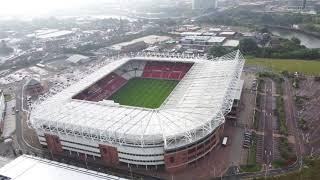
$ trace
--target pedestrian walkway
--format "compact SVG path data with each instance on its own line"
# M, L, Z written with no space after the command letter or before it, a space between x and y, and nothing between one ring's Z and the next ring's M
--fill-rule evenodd
M4 119L4 125L3 130L2 137L6 138L11 136L15 131L16 127L16 122L15 111L14 106L15 108L15 99L12 100L8 102L7 101L6 112Z

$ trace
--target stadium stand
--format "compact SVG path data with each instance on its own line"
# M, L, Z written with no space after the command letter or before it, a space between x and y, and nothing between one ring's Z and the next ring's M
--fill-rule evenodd
M192 66L193 65L189 63L185 63L165 62L149 62L147 63L146 63L142 77L147 78L163 79L174 80L181 80L189 70Z
M107 99L118 90L127 83L128 80L138 77L155 79L176 80L181 80L193 65L192 63L172 62L166 62L148 61L150 62L132 60L126 63L117 69L77 95L73 99L92 101L96 102L101 101L104 99Z
M110 96L124 85L126 84L127 80L121 76L115 73L111 73L102 79L79 94L74 97L74 99L92 101L97 102L102 100Z

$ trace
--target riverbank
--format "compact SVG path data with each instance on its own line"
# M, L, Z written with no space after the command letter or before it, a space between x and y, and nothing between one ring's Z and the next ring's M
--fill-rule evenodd
M320 35L314 34L310 32L285 27L277 26L269 26L268 29L272 34L278 36L282 38L288 39L292 39L293 37L298 38L301 42L301 44L311 49L320 48Z
M266 25L267 28L270 28L279 29L291 31L305 34L311 36L315 37L320 39L320 33L312 32L300 29L298 29L282 26Z

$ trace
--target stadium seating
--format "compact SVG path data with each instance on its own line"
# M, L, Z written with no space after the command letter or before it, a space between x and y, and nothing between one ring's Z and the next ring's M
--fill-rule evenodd
M93 101L97 102L107 98L110 96L124 85L126 84L127 80L120 76L114 73L112 73L100 80L94 85L90 87L84 91L74 97L74 99L84 100Z
M124 79L128 80L135 77L141 77L142 75L142 71L144 70L145 62L143 61L129 61L121 67L115 71L115 73L123 77Z
M189 70L192 66L192 64L186 63L165 62L164 62L147 62L145 66L144 71L141 77L148 78L162 79L177 80L181 80L184 76Z
M74 97L74 99L83 100L93 101L97 102L108 98L119 89L124 85L132 78L139 77L155 79L178 80L182 79L192 66L193 65L189 63L175 62L158 62L152 61L154 62L148 61L150 62L142 61L129 61L121 67L116 70L103 78L90 87L85 90Z

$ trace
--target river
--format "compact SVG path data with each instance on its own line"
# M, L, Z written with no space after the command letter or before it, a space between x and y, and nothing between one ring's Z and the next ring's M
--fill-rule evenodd
M283 37L281 38L292 39L290 38L295 37L299 39L300 39L302 45L304 45L308 48L320 48L320 39L316 37L302 33L298 32L296 32L288 30L274 28L270 28L269 31L275 35Z

